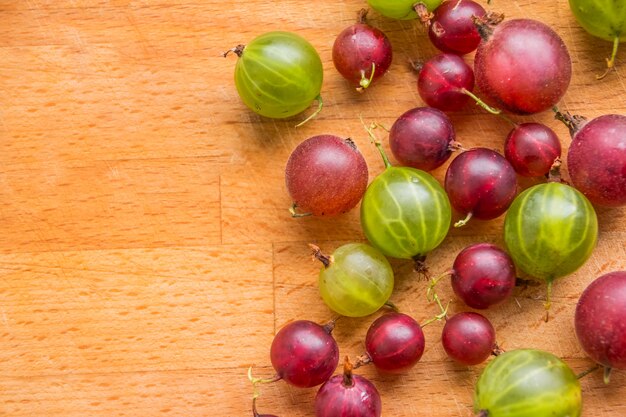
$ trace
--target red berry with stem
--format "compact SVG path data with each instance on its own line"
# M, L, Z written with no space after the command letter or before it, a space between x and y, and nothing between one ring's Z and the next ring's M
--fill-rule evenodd
M320 135L309 138L296 147L289 157L285 171L286 187L293 201L292 215L297 216L312 214L317 216L328 215L337 215L348 211L357 205L366 190L368 179L368 169L364 158L351 139L344 139L331 135ZM295 214L296 206L303 214Z
M454 54L445 53L437 55L424 63L419 72L417 85L418 93L425 103L442 111L456 111L461 109L468 101L470 97L467 93L472 91L474 87L474 73L471 67L460 57Z
M306 320L299 320L290 323L283 327L275 336L270 349L271 362L277 374L277 378L282 379L291 385L299 387L312 387L320 384L327 380L332 375L338 364L339 352L337 344L331 333L334 326L334 321L324 326Z
M332 55L334 66L342 76L354 85L361 91L384 75L388 70L392 61L392 46L387 36L380 30L365 23L365 18L367 11L363 9L359 13L359 22L343 30L336 38L333 46Z
M380 396L375 386L367 379L363 377L352 373L353 366L346 356L343 375L335 375L320 387L315 399L315 403L316 417L380 417L382 410L382 404Z
M626 206L626 116L613 114L601 116L589 121L579 116L573 116L557 113L557 117L566 122L572 135L572 139L567 156L568 169L572 183L579 190L594 204L611 207Z
M516 126L508 135L504 145L505 156L518 174L527 177L536 177L548 174L556 159L560 157L561 153L561 145L559 139L553 130L545 125L538 123L524 123Z
M595 361L605 367L605 382L607 382L611 368L626 370L626 271L616 271L604 275L596 279L584 290L578 302L575 313L575 328L577 337L585 352Z
M566 91L571 79L571 60L566 45L556 32L543 23L532 19L513 19L494 25L490 24L495 15L489 13L482 19L477 19L477 24L482 40L475 54L474 68L477 84L481 91L499 107L517 114L532 114L549 109L558 103ZM495 19L495 23L502 19Z
M459 146L455 141L456 134L449 117L439 110L431 107L419 107L410 110L401 115L392 125L389 135L389 142L392 153L401 165L429 171L441 166L450 156L452 151Z
M506 159L498 153L492 150L484 148L474 148L458 155L449 166L445 178L445 188L453 207L467 218L454 224L456 228L465 225L471 217L483 220L495 219L506 211L517 194L517 179L514 169Z
M516 282L515 266L510 256L504 251L493 244L485 243L479 243L467 247L460 252L455 259L451 275L451 285L456 295L469 307L480 309L485 309L506 300L511 294Z
M464 365L475 365L484 362L492 353L496 347L495 330L489 320L480 314L472 312L463 312L455 315L447 320L442 332L442 344L448 356L452 359Z
M475 25L472 18L474 16L481 17L485 15L485 9L479 4L471 0L448 0L441 4L434 12L434 16L431 20L431 24L429 28L429 38L435 47L444 52L459 54L466 54L475 50L479 45L481 38Z
M425 343L424 334L420 325L411 317L405 314L393 312L384 314L372 323L366 335L365 346L368 358L380 371L391 373L399 373L407 370L414 366L420 359L424 351Z

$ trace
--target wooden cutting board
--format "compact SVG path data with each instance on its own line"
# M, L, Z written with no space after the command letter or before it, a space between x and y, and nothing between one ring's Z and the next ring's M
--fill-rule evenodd
M390 35L395 54L392 69L372 90L357 95L333 69L330 50L335 36L353 20L365 1L246 1L0 0L0 415L13 417L208 416L250 416L252 390L245 373L252 364L256 376L271 376L268 350L276 329L297 318L325 322L332 314L319 298L316 285L318 266L310 257L306 244L313 241L329 252L342 243L364 239L356 211L337 218L289 218L290 201L284 186L284 164L292 149L305 138L322 132L352 137L366 157L372 178L384 168L357 117L389 126L402 112L422 104L407 60L424 60L437 53L415 22L394 22L372 12L370 22ZM326 71L322 93L326 107L317 119L296 130L300 116L286 121L266 120L250 112L238 98L232 78L236 57L222 58L220 53L267 30L298 31L319 50ZM572 318L577 297L590 281L604 272L626 269L626 208L598 209L601 236L592 258L578 271L555 285L551 321L542 322L544 287L520 288L509 302L484 313L494 322L503 349L530 347L548 350L565 359L577 373L592 366L575 339ZM596 82L611 44L587 36L574 21L566 1L493 0L491 7L511 17L533 17L553 26L568 45L573 61L573 80L560 108L591 117L607 113L626 114L626 52L620 51L617 71ZM372 379L382 393L385 416L471 416L472 388L483 366L463 367L449 362L440 344L441 323L426 327L427 350L418 366L403 375L389 378L366 366L361 373ZM598 372L582 379L586 417L626 416L626 372L615 372L611 384L605 387ZM501 150L509 127L501 120L472 106L451 116L464 147L484 146ZM434 274L448 269L457 253L469 243L485 241L502 245L502 218L453 230L428 260ZM278 383L261 387L260 411L288 417L313 416L314 389L300 390ZM425 300L426 285L406 262L393 261L398 283L391 300L422 323L437 310ZM335 333L342 355L362 354L364 334L375 317L340 320ZM546 113L515 120L544 122L557 131L566 149L570 142L566 128ZM451 312L466 310L442 284L441 297L452 300ZM433 172L442 181L445 166Z

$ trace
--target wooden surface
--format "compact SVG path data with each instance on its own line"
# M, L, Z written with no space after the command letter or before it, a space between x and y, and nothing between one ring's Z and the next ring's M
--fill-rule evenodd
M249 1L0 0L0 416L250 416L251 389L245 370L254 363L256 375L272 375L268 352L274 331L293 319L326 320L332 316L316 293L317 264L311 260L306 244L313 241L329 252L342 243L363 239L356 211L334 219L290 219L283 172L287 156L300 141L315 134L330 133L353 138L366 157L372 178L383 169L358 120L358 114L389 126L402 112L421 104L407 59L426 59L436 52L415 22L394 22L373 13L370 22L386 31L396 49L392 69L374 88L358 96L333 69L330 51L335 35L352 22L365 1ZM248 111L238 98L232 78L236 57L221 58L219 53L270 29L298 31L318 49L325 67L324 95L326 107L317 119L296 130L300 116L288 121L266 120ZM543 323L543 287L516 290L514 299L485 313L495 323L499 343L506 349L529 347L546 349L564 358L577 373L592 366L575 339L572 320L575 303L584 286L600 274L626 268L626 209L598 209L601 236L592 258L578 271L554 286L553 320ZM575 24L566 1L494 0L491 7L512 17L535 17L553 26L569 46L573 62L573 82L560 107L592 118L609 112L626 114L626 50L619 53L619 69L599 83L593 76L601 72L611 44L590 37ZM375 382L383 396L385 416L471 416L472 387L483 366L461 367L447 360L440 344L441 323L426 327L427 347L421 362L411 371L398 377L383 376L367 366L361 372ZM597 373L583 379L585 417L626 416L626 372L615 372L608 387ZM470 105L452 117L462 144L501 149L508 125ZM433 273L448 269L459 250L472 242L487 241L502 245L501 218L454 230L428 260ZM301 390L279 383L263 386L258 409L285 417L311 416L315 389ZM398 280L392 299L403 310L422 322L437 310L425 302L425 285L406 262L393 261ZM340 320L335 333L342 355L362 354L364 334L374 317ZM515 120L538 120L554 127L566 148L570 141L566 130L548 113ZM447 285L441 285L441 295L448 300L452 294ZM451 312L466 310L459 302L452 301ZM442 181L446 166L433 172Z

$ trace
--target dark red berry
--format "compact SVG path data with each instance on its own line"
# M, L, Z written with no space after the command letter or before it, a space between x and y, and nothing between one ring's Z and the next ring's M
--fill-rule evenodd
M367 379L361 376L352 374L352 366L346 357L346 362L343 375L335 375L320 387L315 399L315 403L316 417L381 417L382 405L379 393L374 385Z
M299 320L290 323L283 327L275 336L270 349L271 362L279 377L292 385L300 387L312 387L322 383L330 378L338 365L339 353L337 343L331 334L332 326L328 325L324 326L305 320Z
M485 309L506 300L512 293L516 281L515 266L510 256L504 251L493 244L479 243L470 246L462 250L455 259L451 280L452 287L456 295L466 304L470 307L480 309Z
M626 370L626 271L616 271L604 275L593 281L583 292L577 304L575 315L575 328L577 337L584 350L593 360L607 368L614 368Z
M367 353L373 364L381 371L392 373L402 372L414 366L420 359L424 351L425 343L424 335L421 326L410 316L400 313L388 313L374 321L367 332L365 344Z
M427 61L422 67L419 73L417 85L419 95L427 105L431 106L443 111L457 111L464 107L470 98L464 91L472 91L474 87L474 73L471 67L462 58L457 55L451 54L439 54Z
M506 211L517 194L517 179L515 171L509 162L500 154L492 150L484 148L475 148L459 154L451 163L446 173L445 182L445 189L449 196L452 206L460 213L467 216L465 220L458 222L455 226L463 226L471 217L485 220L496 218Z
M434 11L434 15L429 30L429 37L434 46L444 52L460 54L466 54L475 50L479 45L481 38L475 25L472 18L474 16L481 17L485 15L485 9L479 4L471 0L449 0L444 2Z
M555 161L561 154L561 145L559 139L553 130L543 124L535 123L524 123L516 126L508 135L504 146L505 156L519 175L530 177L534 177L547 175Z
M442 344L446 352L450 358L464 365L475 365L483 362L489 357L496 346L495 337L495 330L489 320L480 314L472 312L463 312L455 315L451 318L447 320L442 333Z
M389 144L394 157L404 166L408 166L426 171L432 170L440 166L450 157L455 141L455 130L448 116L439 110L429 107L419 107L410 110L401 115L392 125L389 135Z

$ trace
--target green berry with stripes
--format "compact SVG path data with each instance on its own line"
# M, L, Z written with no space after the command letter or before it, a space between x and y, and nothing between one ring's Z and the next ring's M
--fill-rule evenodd
M298 114L305 110L317 99L321 103L320 94L323 78L323 66L319 55L312 45L299 35L288 32L275 31L263 34L256 38L241 50L234 50L240 56L237 62L235 70L235 84L241 98L248 107L260 115L272 118L285 118Z
M386 255L391 257L418 260L441 244L448 232L451 220L451 207L448 197L443 188L432 175L420 170L408 167L393 167L389 165L368 187L362 201L360 214L362 228L367 238L372 244Z
M387 302L393 290L394 284L394 276L392 268L385 256L373 247L362 243L350 243L337 248L331 257L324 256L317 247L311 245L317 258L325 264L319 274L319 289L324 302L334 311L342 315L352 317L362 317L374 313Z
M413 0L368 0L369 5L378 12L387 17L400 20L417 19L418 15L416 8L420 5L426 9L423 13L434 11L444 0L423 0L419 1Z
M529 349L521 349L503 353L491 361L483 371L476 384L474 396L474 410L477 416L492 417L580 417L582 410L582 396L580 384L576 376L567 364L553 354L544 351Z
M598 232L597 216L593 207L584 195L572 187L558 182L551 182L533 186L518 195L508 210L504 224L504 238L506 246L516 266L533 278L550 283L556 279L570 274L583 265L590 256L596 244Z

